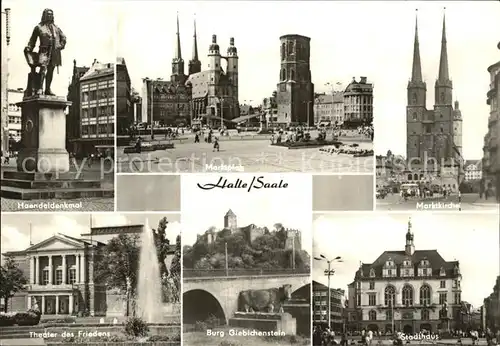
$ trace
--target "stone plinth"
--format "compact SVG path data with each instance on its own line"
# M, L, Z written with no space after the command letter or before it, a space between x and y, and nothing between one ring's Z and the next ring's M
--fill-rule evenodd
M277 314L273 313L268 314L264 313L250 313L236 312L234 318L229 319L228 323L230 327L235 327L239 328L252 329L269 332L276 332L283 333L286 335L297 335L297 326L296 319L288 313Z
M20 172L69 172L69 156L66 148L66 115L64 111L66 107L72 104L62 97L39 95L40 96L27 97L21 102L17 104L22 109L21 125L22 129L21 134L21 149L17 161L17 170Z

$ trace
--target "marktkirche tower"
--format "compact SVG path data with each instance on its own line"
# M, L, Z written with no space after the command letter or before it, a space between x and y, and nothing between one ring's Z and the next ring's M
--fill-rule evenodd
M420 56L418 32L418 23L416 19L412 73L407 89L407 160L412 160L412 171L414 171L418 161L426 172L421 170L418 179L422 179L423 175L435 175L445 167L454 167L455 186L458 188L457 179L460 171L459 164L462 160L462 117L458 101L453 101L453 86L449 74L446 32L446 23L445 16L443 16L441 48L438 77L435 83L435 103L433 109L426 109L426 101L427 87L422 75L422 69ZM435 171L435 161L438 165Z

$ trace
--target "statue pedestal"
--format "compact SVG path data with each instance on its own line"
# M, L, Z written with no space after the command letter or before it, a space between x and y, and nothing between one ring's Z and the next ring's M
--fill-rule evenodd
M69 155L66 149L66 115L64 111L66 107L72 104L63 97L39 95L40 96L25 97L22 102L18 103L22 110L22 115L21 124L22 128L21 135L21 148L17 161L17 170L20 172L32 173L36 172L45 173L49 173L68 172L70 167L69 162Z

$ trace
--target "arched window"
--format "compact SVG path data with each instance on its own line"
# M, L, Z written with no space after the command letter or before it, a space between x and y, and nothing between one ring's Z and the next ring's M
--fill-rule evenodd
M286 54L286 45L287 44L283 43L281 49L281 56L282 60L285 60Z
M386 310L386 320L392 320L393 316L392 311L393 313L393 311L389 309L390 310Z
M412 180L412 174L408 174L408 178L407 176L409 182L410 181Z
M421 315L421 320L428 320L430 319L429 312L428 310L422 310Z
M402 290L402 301L404 306L412 306L413 304L413 289L411 286L407 285L405 285Z
M417 113L415 112L411 115L413 116L413 120L416 121L418 118Z
M282 79L283 81L287 80L287 76L286 71L284 68L282 71Z
M387 286L384 293L385 303L386 306L394 306L395 304L395 294L396 292L394 286Z
M369 320L372 321L376 321L377 319L377 314L375 310L371 310L370 312L369 310Z
M420 291L420 305L427 306L429 306L431 303L431 290L429 286L425 284L426 285L421 286Z
M418 175L419 174L415 173L413 179L413 180L418 181L419 180Z
M292 41L291 40L288 44L288 55L294 54L294 42Z
M295 79L295 70L292 69L290 72L290 80L294 81Z

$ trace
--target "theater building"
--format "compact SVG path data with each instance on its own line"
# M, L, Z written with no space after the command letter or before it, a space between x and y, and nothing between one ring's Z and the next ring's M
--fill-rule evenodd
M433 333L455 329L461 324L461 275L458 261L447 261L435 250L415 250L411 221L408 221L405 249L400 251L385 251L372 263L362 263L348 289L349 329L354 330L368 329L374 331L386 332L399 331L409 334L418 333L423 330Z
M21 251L6 252L2 255L13 258L28 280L28 284L25 290L18 292L9 300L8 311L27 311L36 301L43 315L79 315L102 316L126 316L126 302L123 295L119 291L107 289L103 284L95 281L95 265L99 259L97 253L98 248L105 246L108 241L120 234L139 235L143 229L143 225L126 225L109 227L92 227L89 233L83 234L78 238L59 233L48 238ZM169 250L167 258L167 269L175 252L175 243Z

